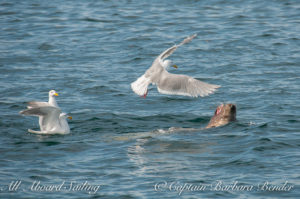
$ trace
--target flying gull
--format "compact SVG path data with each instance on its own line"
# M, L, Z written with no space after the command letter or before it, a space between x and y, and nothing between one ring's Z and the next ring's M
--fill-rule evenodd
M165 59L168 57L180 46L189 42L198 35L195 34L184 39L180 44L172 46L159 55L154 61L149 69L133 83L131 83L131 88L137 95L146 97L148 92L148 87L150 83L155 84L159 92L163 94L178 95L188 96L192 97L196 97L200 96L203 97L213 93L220 86L203 82L186 75L168 73L167 68L170 66L177 67L176 65L172 65L172 61Z

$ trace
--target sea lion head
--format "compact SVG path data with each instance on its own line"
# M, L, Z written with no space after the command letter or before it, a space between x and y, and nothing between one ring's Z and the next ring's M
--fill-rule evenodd
M209 123L206 128L216 127L221 126L227 124L232 121L235 121L236 119L236 105L232 104L220 104L222 105L218 106L213 117L211 119Z

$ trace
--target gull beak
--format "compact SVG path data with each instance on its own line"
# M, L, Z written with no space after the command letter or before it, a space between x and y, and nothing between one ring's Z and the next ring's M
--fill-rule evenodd
M72 120L72 116L68 116L67 118L71 120Z
M59 94L57 93L53 94L56 96L59 96Z
M179 67L177 65L173 65L171 66L177 69Z

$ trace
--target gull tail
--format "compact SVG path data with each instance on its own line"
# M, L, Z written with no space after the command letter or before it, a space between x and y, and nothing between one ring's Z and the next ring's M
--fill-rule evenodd
M40 131L36 131L31 129L28 129L29 134L30 133L41 134L44 132Z
M131 83L131 87L132 89L137 95L146 97L148 90L148 86L151 82L150 79L145 77L145 75L142 75L142 76L138 78L135 82Z

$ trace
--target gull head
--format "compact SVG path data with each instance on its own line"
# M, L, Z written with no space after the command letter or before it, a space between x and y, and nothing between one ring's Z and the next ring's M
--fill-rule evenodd
M73 118L66 113L60 113L59 118L65 119L69 118L67 119L71 119Z
M49 93L49 97L58 96L58 93L54 90L50 90Z
M171 60L164 60L162 63L163 68L167 70L170 66L176 68L178 68L176 64L175 66Z

